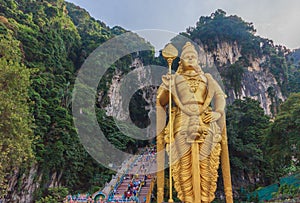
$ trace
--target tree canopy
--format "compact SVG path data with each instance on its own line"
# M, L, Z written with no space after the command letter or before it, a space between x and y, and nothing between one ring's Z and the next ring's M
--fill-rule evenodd
M285 175L286 173L295 172L295 167L299 171L300 161L300 136L299 138L300 127L299 122L300 124L300 93L292 93L289 97L280 107L279 112L274 121L270 129L267 139L267 151L275 171L279 173L278 175Z
M39 1L31 0L0 0L0 97L5 99L0 99L0 181L1 197L5 195L10 175L15 172L28 172L31 163L36 163L41 180L36 175L34 181L41 181L41 186L35 193L34 199L48 198L47 195L59 193L59 191L47 189L51 182L51 175L56 174L55 179L71 192L83 190L91 192L105 184L114 172L103 167L89 155L81 144L74 126L71 108L74 81L78 70L89 54L102 43L115 36L129 31L118 26L110 28L102 22L93 18L84 10L73 4L58 0ZM184 34L194 40L203 44L206 51L214 51L220 42L238 43L244 56L233 64L227 64L227 68L222 75L226 84L231 85L237 95L240 91L241 81L249 61L247 57L264 55L266 60L261 66L270 69L286 96L294 92L281 106L273 124L264 113L258 102L248 98L236 101L228 107L227 114L229 145L231 156L232 171L236 174L241 174L252 184L252 177L260 178L259 184L265 184L265 176L276 178L299 166L299 124L300 120L299 89L299 65L287 60L285 47L275 46L271 40L261 38L255 35L255 29L252 23L244 22L239 16L227 16L224 11L218 10L209 16L201 17L195 27L190 27ZM103 101L95 101L97 120L107 139L119 149L134 153L138 146L143 144L121 133L112 117L107 116L102 108L110 101L107 94L112 78L116 72L128 73L131 69L131 62L138 57L147 65L153 63L167 65L162 57L154 58L154 50L126 55L110 67L98 86L98 91L103 93ZM142 90L138 90L130 104L131 117L138 126L145 128L148 124L147 111L139 110L147 105L142 99ZM268 89L267 93L275 99L274 90ZM126 124L120 123L131 132ZM63 194L68 190L62 188ZM237 175L234 179L239 182Z
M31 72L28 68L21 63L21 53L18 47L19 43L17 40L13 40L9 34L6 40L4 36L0 37L0 96L1 100L0 101L0 190L0 198L5 195L8 184L7 178L8 179L22 166L34 161L34 154L32 149L33 139L33 119L30 111L30 105L28 92L31 82L30 78Z

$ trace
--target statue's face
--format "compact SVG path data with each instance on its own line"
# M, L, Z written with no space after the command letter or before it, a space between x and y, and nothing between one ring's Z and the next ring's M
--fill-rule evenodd
M189 52L183 55L181 59L184 71L185 70L194 70L198 65L198 57L196 53L192 52Z

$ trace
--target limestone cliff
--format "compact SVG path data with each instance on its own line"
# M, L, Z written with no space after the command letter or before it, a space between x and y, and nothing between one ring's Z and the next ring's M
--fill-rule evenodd
M112 78L107 95L109 102L108 104L101 106L105 109L108 116L113 116L116 120L123 121L132 122L139 127L144 128L148 126L151 122L154 122L153 118L155 114L155 106L156 92L157 88L160 84L160 77L163 73L164 70L158 67L152 66L144 66L142 60L139 58L135 58L130 66L132 71L126 74L116 69L114 76ZM147 129L147 136L154 136L156 131L153 127ZM103 96L103 92L100 91L99 94L98 101L102 103L101 101L106 98Z
M278 106L280 101L284 101L285 97L282 92L281 88L276 78L272 73L266 63L269 56L263 55L260 57L250 57L246 60L250 61L248 66L243 67L244 72L242 73L241 84L238 92L235 92L232 86L222 74L229 66L238 62L242 55L240 46L236 43L221 42L216 49L210 52L206 51L203 44L199 45L200 54L199 55L201 65L205 71L210 71L210 69L217 68L218 72L216 77L222 77L221 84L225 88L225 92L227 95L227 101L230 105L235 99L249 97L259 101L261 103L261 107L265 110L265 113L272 116L276 111L276 106ZM122 96L120 92L124 75L120 71L116 71L108 91L108 96L110 100L109 104L105 107L107 114L118 119L124 120L128 119L128 113L126 113L128 106L124 105L123 101L127 99ZM136 90L145 88L153 85L151 75L144 67L144 65L140 59L136 58L132 63L133 71L136 79L135 86ZM143 98L148 104L148 108L152 111L155 101L156 88L152 88L152 90L147 89L148 93L144 92L143 94ZM149 92L153 91L150 95Z
M61 186L60 184L62 176L62 172L58 174L57 172L53 172L49 177L50 178L43 186L42 183L43 173L39 170L39 166L37 164L33 164L28 170L29 171L25 172L19 169L15 169L14 172L9 179L9 182L8 193L3 202L10 202L23 203L34 202L34 200L36 193L38 189L46 186L48 188Z
M277 81L275 76L270 72L270 67L265 66L266 61L269 56L265 55L256 58L250 57L247 59L249 62L249 66L243 67L244 71L242 77L241 84L239 94L236 93L230 84L226 85L227 83L226 78L222 78L225 85L225 91L228 97L227 102L230 103L239 98L242 99L245 97L249 97L259 101L266 114L271 115L277 112L274 112L274 105L279 105L274 103L274 99L270 93L270 89L272 89L274 95L276 95L276 101L283 101L286 99L283 95L281 88ZM216 49L212 52L205 52L203 46L200 45L200 59L202 66L207 67L212 67L216 65L222 76L222 71L238 61L242 55L240 46L236 43L221 42L223 43L218 44Z

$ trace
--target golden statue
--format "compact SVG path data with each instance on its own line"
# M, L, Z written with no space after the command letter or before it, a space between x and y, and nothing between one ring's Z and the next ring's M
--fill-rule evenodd
M164 154L159 152L165 149L169 155L170 175L173 177L174 185L180 200L185 203L206 203L214 201L217 186L218 170L221 156L221 164L226 198L226 202L233 203L227 140L224 109L226 104L225 99L226 96L218 84L209 73L204 73L199 65L198 54L194 46L189 41L183 46L178 69L175 74L171 74L170 69L173 60L177 50L169 45L163 52L163 56L168 60L169 66L169 74L162 77L162 85L158 88L156 105L157 107L157 149L158 153L157 162L158 166L157 179L157 197L158 203L163 202L164 180ZM168 123L166 127L166 117L167 105L169 110ZM173 202L171 191L169 202ZM170 187L172 187L172 180L170 177Z

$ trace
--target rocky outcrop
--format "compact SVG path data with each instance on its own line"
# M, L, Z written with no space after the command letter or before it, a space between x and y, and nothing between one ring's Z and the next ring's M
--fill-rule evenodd
M226 42L217 45L217 47L214 51L210 52L206 52L205 50L205 46L202 44L200 44L199 49L199 56L200 64L203 66L212 67L216 65L217 64L223 65L228 63L232 64L239 60L240 57L242 56L241 51L237 43L230 44Z
M231 86L227 84L225 85L221 84L224 88L227 95L227 103L231 103L236 99L242 99L246 97L252 98L259 101L266 114L271 115L274 111L274 99L268 94L271 87L274 95L275 94L278 100L284 101L285 100L280 87L274 76L270 71L268 67L263 66L268 56L263 56L260 58L248 58L250 66L244 68L244 72L241 83L240 89L240 93L237 95ZM213 52L206 52L204 46L200 44L199 49L200 50L199 54L200 64L206 72L212 72L213 76L217 78L220 83L225 79L221 79L220 72L230 65L236 63L242 55L240 47L237 43L233 43L221 42ZM129 119L128 112L128 106L129 102L127 101L132 95L126 91L126 99L122 94L121 88L124 87L124 77L120 71L116 71L116 73L112 80L108 94L109 99L110 97L110 103L105 107L107 114L121 120ZM144 87L153 85L152 73L147 69L145 69L140 59L135 59L132 64L134 68L130 77L135 79L134 87L136 90L145 88ZM153 88L153 92L149 94L150 89L145 90L143 99L149 104L147 108L150 109L149 114L154 112L153 108L155 101L156 88ZM132 87L126 85L126 87L130 92ZM161 84L158 81L157 84Z
M228 85L225 86L225 91L228 97L227 100L228 103L232 103L236 99L243 99L244 97L248 97L259 101L266 114L273 116L272 115L274 111L274 100L269 94L268 89L272 88L273 93L274 93L279 101L283 101L286 99L283 95L280 87L274 76L270 71L271 70L267 67L262 66L266 61L268 56L263 56L260 58L248 58L250 66L244 68L245 70L242 78L240 90L240 94L238 95L234 92L233 88ZM199 45L200 53L200 64L204 67L210 68L217 67L221 71L229 65L237 62L242 55L241 50L237 43L230 44L226 42L222 42L224 43L218 44L217 48L212 52L205 52L203 45Z
M157 73L154 67L149 66L145 67L140 59L137 58L132 62L131 67L134 68L131 72L126 75L119 71L116 71L111 84L109 90L107 94L109 98L110 102L105 108L107 115L112 116L118 120L125 120L125 121L130 119L129 110L129 105L133 96L138 91L142 91L141 95L143 100L149 105L144 106L144 110L148 112L149 118L155 111L155 98L157 88L160 84L161 73L161 69L157 68Z
M4 202L15 202L24 203L33 202L33 194L36 189L40 187L39 181L41 180L41 176L37 175L38 173L38 169L37 165L34 165L30 168L28 173L22 173L19 169L15 169L13 174L9 180L8 194L5 198Z
M44 187L45 187L45 185L41 185L42 183L43 173L39 171L39 168L37 164L33 164L29 169L29 171L25 172L18 169L15 169L13 175L9 178L9 182L8 193L4 200L3 198L3 203L29 203L34 202L35 193L36 193L39 188ZM60 173L55 172L51 174L50 173L49 180L46 184L47 188L56 187L60 186L60 181L62 176L62 172Z

